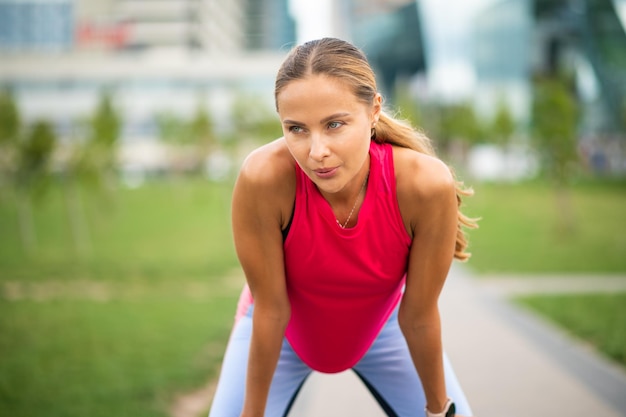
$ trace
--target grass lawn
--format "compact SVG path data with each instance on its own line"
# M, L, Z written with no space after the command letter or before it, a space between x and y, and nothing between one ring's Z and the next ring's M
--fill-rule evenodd
M479 229L470 231L470 251L474 254L468 264L478 274L528 274L528 279L533 279L533 273L545 274L626 273L626 181L580 181L569 189L569 199L574 228L568 231L561 228L564 212L558 205L554 191L547 183L533 182L512 185L500 184L476 184L475 196L466 200L467 211L471 216L482 217ZM519 302L563 327L574 336L586 341L614 360L626 366L626 294L586 294L582 295L542 296L523 297Z
M111 200L84 194L82 200L84 218L69 217L64 191L57 187L33 213L38 245L33 254L25 254L20 242L17 215L13 198L0 190L0 395L0 416L22 417L40 415L42 409L49 416L166 416L176 395L199 387L216 375L231 325L238 291L242 282L232 242L230 224L230 184L213 184L198 179L178 182L154 182L137 189L119 189ZM483 217L480 229L470 232L472 259L468 265L479 272L626 272L625 183L580 184L573 188L571 197L578 227L567 236L556 228L558 216L550 188L537 182L512 186L475 184L476 196L467 200L468 214ZM623 309L584 317L596 319L589 327L612 336L616 332L604 326L616 316L624 317ZM80 251L74 245L69 224L83 221L87 226L83 231L85 245ZM591 297L588 312L601 311L596 305L608 306L609 302ZM616 309L625 304L623 298L611 303ZM551 301L547 304L564 306L568 301ZM616 343L624 347L622 331Z
M61 417L102 416L165 416L176 394L195 389L202 385L216 373L229 329L228 311L233 311L233 298L208 298L204 300L194 300L172 297L166 300L152 300L141 297L135 300L115 300L104 302L59 300L46 302L28 301L2 303L0 319L0 354L3 358L0 367L0 416L37 416L45 409L44 415Z
M3 279L58 280L89 278L119 281L145 278L153 280L179 278L206 279L208 274L219 275L237 266L232 243L230 224L230 196L232 184L217 185L199 180L176 182L156 182L137 189L120 189L110 198L82 193L82 216L85 220L73 222L87 224L82 234L86 236L82 251L76 248L72 236L65 192L56 187L33 213L38 246L34 255L26 255L20 243L17 212L11 199L0 199L0 269Z
M613 294L558 295L521 297L517 301L523 305L530 308L547 317L552 321L568 330L574 336L587 341L597 348L609 357L622 365L626 367L626 293Z
M174 184L165 182L149 184L139 189L119 189L111 201L82 196L90 249L77 252L72 241L63 195L60 189L54 189L49 197L34 213L38 244L35 254L26 255L20 245L17 217L13 202L6 195L0 202L0 359L0 416L23 417L44 414L51 416L166 416L177 394L197 389L215 376L222 357L242 279L232 272L237 266L230 235L230 184L216 185L201 181L188 181Z
M589 272L626 273L626 181L598 182L581 182L572 186L569 192L570 208L574 226L570 231L561 229L561 222L565 214L559 207L553 189L545 183L534 182L511 185L503 184L474 184L475 196L466 199L466 211L470 216L482 218L479 229L470 231L470 251L473 255L468 265L479 273L496 273L500 272L515 273L584 273Z

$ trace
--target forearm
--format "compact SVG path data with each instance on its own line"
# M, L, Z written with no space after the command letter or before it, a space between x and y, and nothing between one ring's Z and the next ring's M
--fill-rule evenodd
M401 327L408 346L415 367L421 379L428 407L432 411L437 411L443 408L447 399L443 363L443 352L441 338L441 329L438 311L430 313L427 319L414 316L402 318Z
M243 408L242 417L259 417L263 416L272 379L280 353L287 321L283 318L277 317L269 317L261 311L255 309L254 313L252 334L246 383L246 391Z

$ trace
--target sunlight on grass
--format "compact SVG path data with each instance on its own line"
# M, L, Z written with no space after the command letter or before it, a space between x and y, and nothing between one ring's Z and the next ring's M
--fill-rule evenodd
M208 297L204 300L164 299L140 299L132 301L87 302L83 301L13 302L1 304L0 329L3 335L0 344L0 397L4 416L37 416L44 409L46 415L63 417L124 415L143 416L163 416L176 393L200 386L216 374L232 319L234 297Z
M243 281L233 249L230 228L230 185L196 180L176 183L159 182L137 189L120 189L110 201L83 194L91 250L81 256L74 246L61 190L57 188L34 212L38 246L34 256L26 255L21 248L14 207L6 194L0 201L0 355L0 414L15 417L45 414L51 416L164 416L178 394L192 390L215 378L233 320L237 295Z
M38 245L34 255L25 254L20 243L15 209L9 195L0 195L0 389L0 415L23 417L41 414L58 417L129 415L141 417L164 416L178 394L196 389L216 376L233 318L238 292L244 280L234 252L230 224L230 195L233 184L216 184L197 179L178 182L154 182L137 189L120 189L110 201L83 194L90 249L82 253L74 246L62 191L58 188L34 211ZM475 197L466 200L468 215L483 217L480 229L470 232L471 267L480 272L626 272L626 220L622 214L626 205L626 184L582 184L572 188L572 200L578 227L568 237L558 233L555 226L558 215L550 187L540 183L514 185L477 184ZM582 307L567 300L547 300L545 314L556 308L558 313L584 311L588 319L599 321L581 326L606 334L623 357L624 333L604 324L626 325L614 317L625 317L623 296L614 301L592 298ZM604 310L597 305L614 306L617 310ZM568 326L578 326L570 320L561 321Z
M528 183L515 185L499 184L479 184L475 186L476 195L466 200L467 211L470 216L482 217L479 230L470 231L470 250L473 255L468 265L481 273L510 272L518 273L569 272L626 272L626 217L623 212L626 205L626 182L613 184L607 183L577 184L570 189L571 204L576 226L570 233L559 230L559 215L553 190L545 183Z
M573 335L590 343L613 360L626 367L626 292L617 294L596 294L533 296L519 298L517 302L538 312L569 331Z

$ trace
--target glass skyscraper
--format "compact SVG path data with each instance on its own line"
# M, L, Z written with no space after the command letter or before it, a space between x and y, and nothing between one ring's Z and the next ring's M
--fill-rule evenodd
M28 1L12 0L0 0L0 51L6 52L15 51L54 52L70 50L73 46L74 32L73 2L69 0L32 0Z

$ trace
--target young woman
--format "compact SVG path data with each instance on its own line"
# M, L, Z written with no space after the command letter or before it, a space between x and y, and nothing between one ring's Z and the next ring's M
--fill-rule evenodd
M232 216L235 245L247 282L239 302L237 319L228 346L210 417L286 416L302 384L312 370L329 373L352 369L369 389L389 416L438 416L471 415L470 407L442 350L438 298L453 258L466 259L466 242L462 227L475 225L459 212L461 192L450 169L436 157L427 138L383 112L381 95L377 91L375 77L363 53L348 42L327 38L297 46L288 56L277 74L274 98L285 136L252 152L243 165L233 193Z

